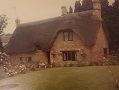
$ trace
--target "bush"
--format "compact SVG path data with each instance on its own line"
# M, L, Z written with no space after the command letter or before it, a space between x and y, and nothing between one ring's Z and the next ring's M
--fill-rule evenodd
M116 56L111 55L108 63L111 65L119 65L119 56L118 55Z
M39 63L39 67L44 68L48 67L43 63Z
M110 60L110 64L113 65L119 65L119 61L115 60Z
M35 71L37 67L35 64L32 64L30 69L31 71Z
M16 74L18 73L13 70L9 70L7 74L7 75L11 77L15 75Z
M86 66L85 63L86 62L79 62L78 67L82 67Z
M19 68L19 72L24 74L26 69L26 66L24 65L20 65Z

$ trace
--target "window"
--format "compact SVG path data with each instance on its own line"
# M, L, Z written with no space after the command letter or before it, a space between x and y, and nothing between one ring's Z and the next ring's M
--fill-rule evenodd
M36 45L36 47L38 50L42 50L41 49L40 45Z
M30 57L26 57L26 61L29 62L33 59Z
M20 61L23 61L23 57L19 57Z
M103 48L104 56L105 57L107 58L107 48Z
M70 61L68 60L75 61L76 60L75 57L76 52L74 51L64 51L63 54L63 60L66 61Z
M72 41L73 39L73 35L72 31L68 32L64 32L64 41Z

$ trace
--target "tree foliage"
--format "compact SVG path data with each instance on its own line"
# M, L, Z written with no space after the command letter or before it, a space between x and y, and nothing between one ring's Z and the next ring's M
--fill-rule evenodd
M7 22L8 19L6 15L0 15L0 35L4 34L3 33L3 29L4 30L8 23ZM0 52L4 53L2 52L4 52L4 47L3 47L1 39L0 40Z
M88 10L92 10L93 8L93 1L91 0L83 0L82 3L82 10L84 11Z
M73 13L73 10L71 6L69 8L69 13Z
M119 0L115 0L114 4L113 2L113 7L116 8L118 8L119 10Z
M80 1L76 1L75 4L75 6L74 13L79 12L81 12L82 11L81 6L81 5Z
M101 6L102 9L107 8L109 5L109 1L107 0L100 0Z
M113 50L117 51L118 48L119 50L119 23L118 25L119 21L119 0L115 0L115 2L111 5L110 6L108 0L100 0L101 4L101 13L102 17L106 24L109 31L110 39L111 43L110 44L110 49Z
M108 14L109 20L107 22L109 28L111 40L112 41L111 44L111 48L113 48L115 50L119 49L119 0L115 0L114 4L110 7L109 16Z
M0 34L4 33L3 32L3 31L7 25L8 24L7 21L8 19L6 15L0 15Z
M109 4L108 0L100 0L101 6L101 15L104 21L109 19L109 17L110 11L108 11L112 8L109 8Z

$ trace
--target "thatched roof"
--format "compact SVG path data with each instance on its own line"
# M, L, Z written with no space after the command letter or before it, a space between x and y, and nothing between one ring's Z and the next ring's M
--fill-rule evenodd
M52 45L53 42L59 31L65 30L69 29L72 30L79 35L80 40L85 44L83 45L91 46L95 45L96 38L98 33L99 29L101 23L97 17L92 14L93 11L91 10L87 11L77 13L69 14L65 16L61 16L49 19L32 22L19 25L14 32L6 48L6 52L9 54L25 53L33 51L36 49L36 45L40 45L40 46L43 51L47 51Z

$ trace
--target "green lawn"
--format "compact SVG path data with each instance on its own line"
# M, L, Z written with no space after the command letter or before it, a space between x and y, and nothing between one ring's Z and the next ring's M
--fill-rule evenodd
M118 90L114 87L115 83L111 75L108 70L108 67L104 66L93 66L91 67L75 67L57 68L48 69L44 70L35 72L30 72L30 73L17 76L8 78L3 80L0 80L0 86L7 84L18 84L20 85L15 88L8 89L11 90ZM119 81L119 66L112 66L111 68L114 73L114 74Z

